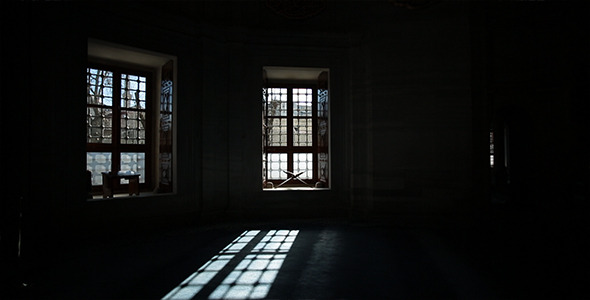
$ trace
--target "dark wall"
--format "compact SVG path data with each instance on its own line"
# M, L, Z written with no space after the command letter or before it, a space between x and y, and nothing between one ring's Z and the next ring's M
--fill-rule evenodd
M426 211L430 212L456 208L457 203L472 197L472 184L470 176L472 160L470 77L470 55L468 6L458 3L442 3L417 10L395 9L389 2L375 4L366 11L365 20L372 20L364 23L358 47L352 59L354 66L363 73L355 81L359 93L352 103L354 113L353 134L359 141L352 144L356 153L353 159L360 173L356 174L354 185L360 206L374 207L375 211L390 213L405 211Z
M21 254L26 256L43 255L43 250L64 228L63 218L78 207L84 197L85 181L83 172L85 147L83 141L84 130L78 127L85 118L74 112L85 109L77 100L83 91L79 86L84 84L82 66L85 62L85 45L83 32L72 29L63 17L65 12L62 8L42 5L35 7L27 3L10 3L3 3L2 29L2 134L7 138L2 141L2 155L5 159L4 169L11 179L3 184L3 190L7 191L7 197L3 196L3 213L10 217L2 217L2 246L11 248L8 258L15 254L12 250L14 240L4 238L18 235L20 225L23 247Z
M590 79L588 75L590 66L590 40L588 35L590 8L589 4L577 2L551 2L534 5L529 3L515 3L487 6L480 15L485 25L485 56L483 61L486 93L485 98L488 104L489 125L495 132L499 150L498 165L493 171L493 200L504 202L520 210L566 219L587 209L589 178L589 165L587 141L589 137L588 110ZM504 166L504 142L508 143L509 154L508 167ZM508 138L504 133L508 127Z

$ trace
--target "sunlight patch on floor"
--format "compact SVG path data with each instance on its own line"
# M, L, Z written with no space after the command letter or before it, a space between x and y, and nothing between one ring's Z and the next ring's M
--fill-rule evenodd
M272 230L265 232L258 230L250 230L242 233L239 237L235 239L216 255L192 274L179 285L162 298L163 300L174 299L192 299L208 285L217 285L209 295L208 299L261 299L267 296L273 283L279 272L282 265L300 230ZM220 278L214 279L230 271L219 283Z

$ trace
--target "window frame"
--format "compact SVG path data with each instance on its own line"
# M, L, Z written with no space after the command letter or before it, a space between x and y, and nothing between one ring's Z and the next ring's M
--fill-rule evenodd
M267 83L264 87L267 91L266 97L268 97L269 90L273 88L287 88L287 112L286 116L272 116L272 118L282 118L287 119L287 146L268 146L268 139L269 135L268 128L268 99L265 100L265 107L263 113L265 129L265 134L263 153L266 157L264 160L267 164L262 172L266 172L265 181L262 188L277 187L283 183L282 187L288 188L291 187L314 187L319 180L319 166L318 157L319 153L318 142L318 92L319 88L317 84L306 82L297 82L276 83ZM287 171L294 172L294 155L301 153L312 153L312 178L302 179L307 184L305 185L299 180L291 180L284 184L287 179L269 179L268 155L272 153L287 153ZM312 123L312 146L294 146L293 129L294 119L303 119L310 118ZM312 101L311 105L312 109L312 113L311 117L294 116L294 104L293 90L298 88L307 89L311 89ZM292 175L287 175L288 179Z
M87 133L86 148L86 153L93 152L111 152L111 172L116 172L120 171L121 165L121 153L132 152L141 153L145 153L145 176L140 184L140 190L145 190L152 186L153 168L152 163L154 151L153 147L154 143L154 108L153 110L156 82L156 77L153 71L146 68L112 62L96 62L90 60L86 65L87 70L91 68L113 72L113 82L112 87L113 91L112 104L112 142L108 144L104 143L89 143ZM146 115L145 130L145 144L125 144L121 143L121 112L125 110L134 110L132 109L121 109L121 84L122 74L142 76L146 78L146 106L145 111ZM117 181L113 189L122 191L128 188L128 184L123 184ZM92 185L92 191L94 195L102 192L102 185ZM86 109L92 105L86 102Z

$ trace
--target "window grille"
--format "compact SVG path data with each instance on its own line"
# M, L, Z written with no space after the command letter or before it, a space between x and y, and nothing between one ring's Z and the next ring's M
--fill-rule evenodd
M126 70L110 66L94 65L87 68L87 169L92 172L92 183L97 191L102 183L102 172L114 172L125 171L140 174L139 182L143 184L148 183L151 177L149 165L145 163L150 160L151 155L150 140L150 86L151 74L139 71ZM125 184L122 179L119 184Z
M263 113L262 126L263 153L262 164L263 188L282 187L328 187L329 153L329 127L327 72L322 72L317 84L266 84L262 90Z

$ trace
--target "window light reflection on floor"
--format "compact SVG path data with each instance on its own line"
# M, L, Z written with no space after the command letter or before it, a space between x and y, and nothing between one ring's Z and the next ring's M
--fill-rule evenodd
M258 236L265 233L258 230L246 231L228 245L215 256L164 297L163 299L190 299L196 296L221 271L226 267L231 260L237 260L231 265L235 265L234 269L221 281L209 296L209 299L260 299L266 297L293 243L299 232L298 230L270 230L262 238ZM255 238L260 239L253 247L248 245L254 242ZM242 260L236 263L238 259Z
M256 299L265 298L270 290L271 286L275 279L299 231L297 230L270 230L262 239L222 282L209 297L209 299Z

